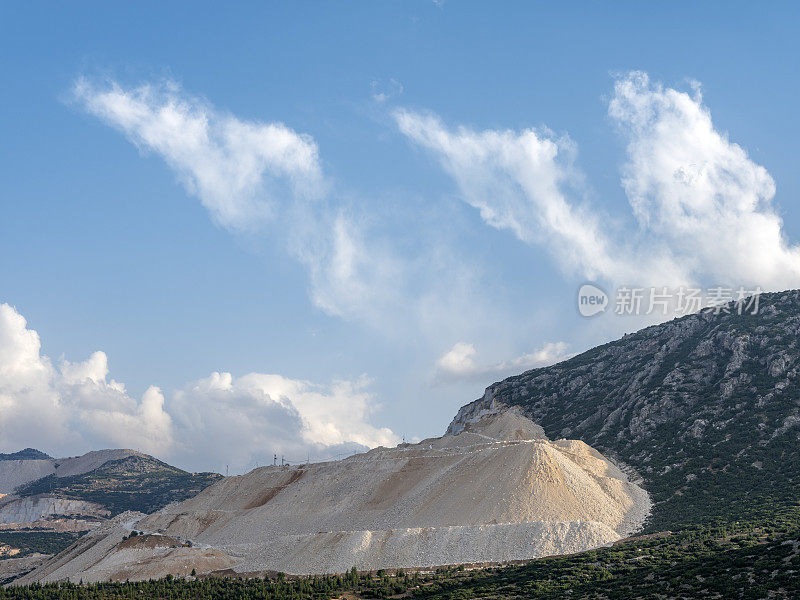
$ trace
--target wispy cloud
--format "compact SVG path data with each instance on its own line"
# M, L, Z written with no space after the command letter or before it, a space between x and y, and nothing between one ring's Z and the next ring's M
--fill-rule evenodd
M386 82L382 82L377 80L373 80L370 85L372 93L372 99L379 103L383 103L402 94L404 90L403 84L396 79L391 78Z
M464 299L481 304L480 284L471 266L449 244L439 227L441 219L416 213L401 217L392 214L393 225L403 217L415 226L387 237L381 229L381 215L372 202L343 201L322 172L317 144L310 135L297 132L282 123L246 121L214 108L207 100L188 94L174 81L127 87L113 81L94 83L82 77L74 84L74 98L85 110L121 132L143 151L157 153L177 174L189 194L199 198L216 222L235 233L273 235L285 241L287 251L308 270L310 301L325 313L367 325L385 335L417 335L422 330L431 336L450 335L469 321ZM401 83L390 79L388 86L372 88L379 101L402 92Z
M518 132L507 130L489 130L477 131L464 126L449 129L436 115L399 109L392 114L401 132L418 145L432 152L445 170L454 180L464 201L479 210L482 219L491 227L509 231L523 242L542 244L557 256L568 269L576 269L585 277L597 277L614 271L617 267L606 237L595 214L587 209L570 202L568 196L570 181L577 175L573 166L575 146L568 137L556 138L551 132L529 129Z
M73 97L90 113L120 131L143 151L157 153L173 168L189 193L196 196L219 224L235 230L251 230L270 218L276 205L296 196L319 196L324 185L316 143L310 136L298 133L280 122L265 123L241 120L217 110L203 99L187 95L177 84L171 81L125 88L112 81L99 86L82 77L74 84Z

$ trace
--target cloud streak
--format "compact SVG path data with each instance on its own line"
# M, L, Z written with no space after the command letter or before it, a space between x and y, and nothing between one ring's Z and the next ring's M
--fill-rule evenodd
M776 186L765 169L752 161L744 150L717 130L699 92L692 95L651 82L645 73L633 72L617 79L609 106L610 117L628 143L622 181L638 230L620 230L602 224L609 219L580 201L580 192L571 182L583 179L574 166L574 144L566 137L556 138L549 130L476 130L463 126L449 128L435 115L401 109L392 113L400 131L415 144L430 152L454 181L464 202L478 209L483 220L492 227L509 231L524 243L544 246L571 275L625 285L681 286L700 283L756 286L774 290L797 285L800 274L800 247L786 243L782 221L772 205Z
M604 277L621 270L611 242L601 226L599 217L587 207L571 201L569 195L574 192L573 183L581 178L574 165L575 145L567 136L557 138L548 130L527 129L517 132L509 130L476 130L463 126L448 128L436 115L400 109L392 113L400 131L417 145L431 152L455 182L464 201L478 210L482 219L493 228L508 231L524 243L543 245L555 256L566 270L590 278Z

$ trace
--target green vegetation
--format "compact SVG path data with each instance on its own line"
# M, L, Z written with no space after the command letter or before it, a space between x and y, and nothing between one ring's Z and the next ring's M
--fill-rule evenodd
M20 549L20 553L13 556L14 559L34 553L53 554L60 552L68 547L78 538L80 534L47 531L29 530L7 531L0 532L0 544Z
M39 494L46 494L98 503L110 510L113 515L129 510L148 513L156 511L171 502L184 500L197 494L222 476L214 473L189 473L147 456L135 455L122 459L108 462L97 469L84 474L65 477L48 476L21 487L17 492L20 496L33 496Z
M743 523L720 526L694 527L681 532L633 538L612 547L571 556L547 558L519 566L473 572L441 579L415 592L414 597L434 599L457 598L526 598L557 599L570 598L611 600L634 598L672 599L677 598L796 598L800 592L800 579L793 574L800 566L800 555L796 541L800 531L799 513L759 523Z
M387 598L415 588L432 578L412 574L408 575L401 573L391 576L386 574L358 573L354 571L344 575L322 576L302 578L288 578L281 573L272 577L248 579L223 578L179 579L168 576L162 580L144 582L102 583L82 586L68 583L29 586L22 588L0 588L0 599L28 599L32 600L57 599L83 600L96 599L163 598L179 599L222 600L233 598L241 600L293 599L326 600L347 591L365 598Z
M26 448L26 449L13 453L0 453L0 461L9 460L47 460L53 458L48 455L38 450L31 448Z
M672 599L701 597L755 599L766 598L796 598L800 593L800 578L795 575L800 569L800 509L792 509L759 522L714 525L629 539L612 547L569 556L542 559L515 566L469 570L457 566L425 574L397 572L349 573L344 576L288 578L280 574L264 578L243 579L214 577L186 580L169 577L157 581L106 583L88 585L62 584L36 585L0 590L0 599L26 599L31 600L158 599L162 598L211 600L233 598L241 600L327 600L347 592L356 598L389 598L404 594L424 600L538 598L552 600L567 598L617 600L633 598Z

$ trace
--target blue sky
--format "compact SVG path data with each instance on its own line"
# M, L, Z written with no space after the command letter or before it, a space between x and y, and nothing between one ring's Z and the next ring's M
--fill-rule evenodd
M241 471L279 452L328 456L354 447L441 434L458 407L480 395L490 382L617 337L660 317L578 316L575 298L579 285L592 280L611 292L618 285L798 287L800 220L796 161L798 72L797 5L789 3L762 6L746 3L489 3L445 2L284 3L160 3L4 4L0 9L0 149L0 303L5 303L5 356L0 355L0 451L27 445L62 454L117 444L138 446L192 468L222 469L227 461ZM165 131L164 109L209 125L207 142L187 141L187 122ZM274 146L287 141L300 155L273 157ZM44 428L27 406L54 414ZM213 453L182 438L210 439ZM256 156L260 165L242 174L238 169ZM245 203L245 216L219 215ZM34 330L42 346L29 343Z

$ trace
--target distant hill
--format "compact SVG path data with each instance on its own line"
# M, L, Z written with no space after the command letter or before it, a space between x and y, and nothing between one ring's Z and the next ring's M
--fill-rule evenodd
M89 471L66 476L52 474L19 487L15 493L22 498L43 495L86 501L99 504L109 510L112 516L128 510L147 513L153 512L172 502L183 500L193 496L222 476L215 473L189 473L144 454L134 453L128 456L108 461Z
M11 460L49 460L53 458L38 450L31 448L26 448L26 449L13 453L0 453L0 461Z
M23 557L36 553L54 553L66 548L87 531L95 529L116 515L127 510L148 513L155 511L170 503L192 497L222 476L214 473L189 473L150 456L131 450L118 449L94 451L80 456L56 459L36 450L29 448L16 453L0 455L0 550L7 548L0 557ZM3 574L0 568L0 582L15 575L13 569Z

